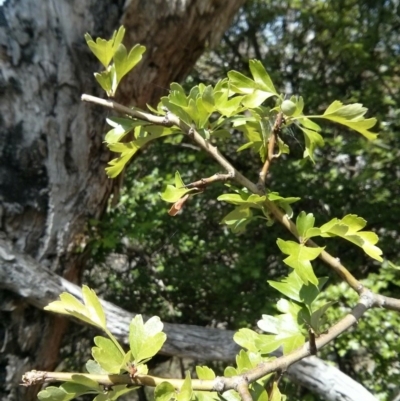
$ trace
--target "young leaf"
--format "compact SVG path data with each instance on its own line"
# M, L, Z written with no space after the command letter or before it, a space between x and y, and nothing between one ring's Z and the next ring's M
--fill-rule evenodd
M305 338L297 321L297 316L293 316L291 313L285 313L276 317L267 315L263 315L261 320L256 323L261 330L274 334L270 340L277 342L275 344L283 347L284 354L290 353L293 350L304 344Z
M370 257L381 262L383 261L382 256L382 250L374 245L380 240L374 232L366 231L359 231L366 226L366 221L362 218L356 215L347 215L342 219L340 220L336 218L332 220L320 227L321 235L325 237L339 236L355 244L363 249Z
M256 352L258 351L258 347L256 345L256 341L259 337L258 333L252 330L245 328L241 328L243 329L239 329L239 331L235 333L233 338L236 343L240 346L249 350L250 351Z
M213 370L206 366L196 366L196 372L199 379L204 380L211 380L215 379L216 376L214 371Z
M142 58L142 54L145 52L146 48L138 44L136 44L130 51L127 55L127 51L124 45L119 44L113 57L115 68L117 80L117 86L122 78L138 64Z
M244 232L246 227L252 220L253 214L250 208L246 207L238 206L231 212L223 218L222 222L228 225L228 226L232 231L233 233L238 234Z
M146 125L149 123L139 120L135 120L128 118L113 117L111 118L107 118L106 120L109 125L113 127L105 136L105 142L109 144L118 142L127 134L132 131L135 127L140 126Z
M308 156L314 163L314 159L313 157L315 149L315 148L324 146L324 141L321 135L317 132L313 130L307 128L302 125L298 125L303 132L305 141L305 149L303 154L303 158L307 158Z
M306 285L310 282L313 284L318 285L318 280L313 271L310 261L317 258L324 248L313 248L291 241L284 241L278 238L277 244L280 249L284 254L289 255L285 260L284 258L284 263L291 267L295 270L298 275Z
M141 315L137 315L131 322L130 326L129 337L130 348L135 364L137 365L141 362L146 361L159 352L166 339L166 335L160 331L162 331L163 325L158 317L153 317L143 324L143 320Z
M102 73L94 73L95 78L102 88L107 94L109 97L113 96L114 76L115 72L114 68L109 68L105 71L100 72Z
M97 347L92 347L92 355L94 359L102 369L108 373L115 374L119 374L124 361L124 355L120 351L113 341L107 338L99 336L94 337L94 341Z
M70 294L65 292L60 295L60 301L54 301L44 308L46 310L73 316L90 324L102 329L106 329L106 321L104 312L98 299L95 293L86 286L82 286L82 292L85 305L83 304L76 298Z
M75 393L68 393L61 388L56 387L52 386L50 386L43 390L38 393L38 399L41 401L69 401L75 398L78 395Z
M154 126L146 125L145 130L150 133L146 136L138 139L127 143L110 143L108 146L111 151L116 152L121 154L119 158L114 159L109 162L109 167L106 168L106 173L110 178L114 178L119 175L125 166L128 161L132 158L141 147L145 145L149 142L155 139L177 133L177 131L162 128L161 130L155 130L153 134L151 131Z
M107 374L108 372L106 370L102 369L100 365L96 362L95 361L90 359L90 360L87 361L85 365L87 372L91 374Z
M187 372L185 379L177 395L176 400L179 401L190 401L192 397L193 392L192 387L190 372Z
M321 333L320 325L322 317L329 307L330 307L337 302L335 301L330 301L321 307L311 314L310 321L310 325L314 331L317 335Z
M319 118L324 118L346 126L360 133L369 140L374 140L378 135L368 130L373 127L374 127L377 121L375 118L365 119L364 116L368 109L364 107L359 103L345 105L341 102L336 100L328 107L322 116L312 116Z
M278 385L276 381L275 382L274 380L273 385L271 392L269 401L284 401L286 398L286 396L283 396L280 391L278 387Z
M86 390L82 389L80 391L85 392L89 390L95 390L102 391L102 389L98 383L94 380L81 374L75 374L71 377L73 381L69 383L65 383L61 386L68 392L78 392L74 389L79 388L77 386L74 388L70 386L68 386L72 384L81 386L86 388Z
M278 94L269 75L262 64L260 60L250 60L249 65L251 73L255 81L259 88L274 95L278 96Z
M164 191L160 195L163 200L170 203L174 203L182 199L185 195L190 194L196 193L199 191L195 188L187 189L178 171L176 171L175 176L175 185L167 185Z
M88 311L90 317L92 321L96 322L98 326L102 328L106 328L106 319L104 311L98 298L94 291L87 286L83 284L82 291L83 299L86 307Z
M302 241L307 238L306 234L309 229L313 227L314 227L315 219L312 213L306 214L303 210L298 216L296 220L296 225L299 235L302 239Z
M125 29L122 25L118 31L114 31L112 38L108 41L101 38L97 38L95 43L91 37L87 32L84 36L87 43L89 47L93 53L103 65L106 69L107 68L116 50L122 41L125 33Z
M175 398L176 391L173 385L165 381L156 386L154 393L154 397L155 401L168 401L172 399L170 398Z

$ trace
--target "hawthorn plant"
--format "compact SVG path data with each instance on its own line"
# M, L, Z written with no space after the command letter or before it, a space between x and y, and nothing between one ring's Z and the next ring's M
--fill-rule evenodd
M115 400L120 396L141 386L155 386L155 399L161 401L188 401L192 400L211 401L221 399L232 401L279 401L285 399L278 387L280 376L292 363L312 354L351 327L369 308L380 307L400 311L400 300L383 296L366 288L346 268L342 263L313 240L319 237L328 238L339 237L361 248L371 258L383 263L382 251L377 247L378 237L374 232L363 230L367 221L354 214L335 218L317 227L313 214L303 210L295 216L291 205L300 199L295 196L285 197L268 187L267 178L271 163L290 150L282 134L289 129L304 137L304 158L313 162L317 149L325 144L319 121L327 120L351 129L372 142L378 135L369 130L375 126L377 119L364 117L368 109L357 103L346 105L336 99L320 116L304 114L304 102L301 96L287 96L278 92L260 61L250 60L251 78L233 70L214 85L198 84L186 94L181 85L172 82L168 96L163 97L157 107L147 111L88 95L82 95L82 100L113 109L123 116L107 118L111 128L104 138L108 147L119 156L109 162L106 172L111 179L118 176L138 150L151 141L171 135L185 135L193 141L219 165L212 177L199 177L196 182L184 183L179 172L175 172L175 179L161 194L161 198L172 205L168 214L176 216L190 197L201 194L207 186L220 181L226 182L227 191L219 196L218 201L232 204L232 209L222 220L234 234L243 232L249 224L264 224L266 228L276 222L282 224L294 237L293 242L277 238L277 247L285 257L283 261L290 268L287 276L280 281L268 281L283 296L277 303L278 316L264 315L257 323L259 332L244 328L235 333L234 339L242 348L236 359L236 366L227 366L223 377L219 377L207 366L196 366L197 379L193 379L188 372L185 379L165 379L148 375L147 362L160 351L166 339L160 319L155 316L145 322L139 314L131 321L129 329L129 349L125 349L109 331L102 306L94 291L84 285L82 289L83 303L69 293L60 294L60 300L47 305L47 310L72 316L102 330L106 336L95 336L91 359L86 364L87 373L27 372L22 379L25 385L63 381L59 387L48 386L38 394L40 400L67 401L85 394L93 394L95 401ZM94 75L110 99L114 96L123 77L139 63L145 50L144 46L136 45L128 52L122 42L126 30L122 27L108 40L97 38L95 42L89 34L84 35L88 45L104 67L103 71ZM315 275L311 262L319 257L344 280L358 295L358 302L351 312L339 321L322 325L322 318L327 309L334 306L333 300L321 305L318 298L327 279ZM260 172L258 182L253 182L239 172L219 151L215 144L220 140L229 140L232 130L239 130L246 140L237 152L254 152L260 159ZM280 347L283 356L277 358L269 355ZM127 142L126 135L131 133L133 140Z

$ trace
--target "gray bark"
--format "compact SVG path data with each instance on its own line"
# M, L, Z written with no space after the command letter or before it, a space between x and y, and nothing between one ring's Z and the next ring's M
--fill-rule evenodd
M148 49L141 66L121 87L121 98L126 103L134 103L142 107L145 103L154 103L160 95L160 88L167 88L170 82L182 79L209 42L217 41L244 0L193 0L189 1L167 0L142 1L104 0L7 0L0 8L0 218L0 230L22 255L28 255L65 279L77 283L85 266L85 255L78 252L87 218L101 215L113 190L118 190L119 181L107 179L103 169L110 156L102 143L104 128L104 110L80 102L81 93L100 94L92 74L99 66L84 42L83 34L88 31L94 36L108 37L122 22L128 31L127 45L141 41ZM6 372L0 381L0 399L5 400L35 400L38 388L25 389L18 385L23 371L33 369L52 370L56 366L60 345L67 326L67 318L51 317L17 297L11 297L3 291L0 295L0 337L4 343L0 357L0 365Z
M6 289L23 297L30 303L38 308L42 308L52 301L56 299L61 292L66 291L81 299L81 291L79 287L46 269L40 266L35 260L17 252L5 241L0 238L0 288ZM164 330L167 335L167 341L161 352L167 355L191 358L198 360L204 360L232 362L240 348L232 341L234 332L189 325L164 323ZM375 397L364 387L336 368L315 357L308 357L291 366L287 372L291 380L307 388L324 399L330 401L378 401ZM134 315L108 302L102 301L107 318L107 324L112 333L127 344L129 324Z

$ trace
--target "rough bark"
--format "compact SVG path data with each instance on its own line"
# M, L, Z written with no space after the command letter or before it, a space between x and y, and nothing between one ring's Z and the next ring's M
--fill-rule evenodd
M56 299L61 292L66 291L81 299L81 291L79 287L49 270L42 267L33 259L16 251L10 244L0 238L0 288L16 293L38 308L42 308L52 301ZM233 332L190 325L172 324L165 323L164 331L167 335L167 341L162 350L163 354L196 359L231 362L238 351L238 347L233 341ZM309 357L291 366L287 371L290 379L302 385L327 401L376 401L376 399L369 391L336 368L315 357ZM113 334L123 341L127 343L129 324L134 315L106 301L101 301L106 312L108 326Z
M199 0L112 1L108 0L8 0L0 8L0 199L1 230L17 249L71 282L79 282L84 263L84 256L78 252L85 223L89 217L100 217L116 182L107 179L103 169L110 156L102 144L104 111L79 101L82 92L99 94L92 73L99 67L84 42L83 35L88 31L94 36L109 36L122 22L127 30L129 43L141 42L147 46L148 52L140 69L122 84L122 97L139 105L155 101L171 81L182 79L210 41L218 40L243 1ZM37 389L26 390L18 385L22 371L34 368L51 370L55 367L59 347L68 321L58 317L50 317L19 298L6 298L4 291L0 296L0 338L4 339L0 361L1 371L5 372L0 383L0 398L4 400L34 400Z

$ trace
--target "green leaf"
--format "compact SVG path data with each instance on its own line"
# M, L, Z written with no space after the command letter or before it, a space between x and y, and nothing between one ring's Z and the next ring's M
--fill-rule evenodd
M83 284L82 289L82 293L84 302L89 315L92 321L96 322L98 326L104 329L106 328L106 319L104 311L98 298L95 292L87 286Z
M272 287L276 289L284 295L293 300L300 303L304 303L308 308L311 313L312 310L311 305L319 295L322 288L328 279L327 277L319 278L318 281L318 287L310 283L306 286L295 270L288 275L289 276L284 278L279 282L269 280L268 282Z
M257 382L254 382L250 388L250 391L253 401L269 401L269 396L263 385ZM269 375L263 380L268 381L271 375Z
M236 369L230 366L229 366L225 368L224 373L224 377L232 377L237 375L238 373Z
M43 390L38 393L38 399L42 401L68 401L73 399L76 395L73 393L68 394L62 389L57 387L51 386L50 386Z
M71 377L73 381L69 383L65 383L61 386L68 392L80 392L74 390L74 387L70 386L71 384L86 387L86 388L85 392L90 389L95 390L102 391L102 387L101 389L100 386L96 381L89 378L84 375L80 374L73 374Z
M178 171L175 171L175 178L174 185L167 185L164 191L160 195L163 200L170 203L175 203L180 199L187 194L197 193L199 191L195 188L187 189Z
M175 389L173 385L165 381L156 386L154 393L154 397L156 401L168 401L175 397Z
M236 357L237 370L239 374L243 373L249 370L253 367L249 357L245 350L240 350L239 354Z
M146 361L159 352L163 345L166 339L165 333L162 333L163 325L160 320L159 317L155 316L150 319L144 324L141 314L132 319L130 326L129 337L130 349L136 365L137 365L141 362Z
M196 371L197 375L200 380L211 380L215 379L216 376L214 371L208 367L206 366L196 366Z
M238 234L244 232L247 225L251 222L253 215L251 209L247 207L243 207L239 206L223 218L222 222L228 225L233 233Z
M92 347L92 356L102 369L109 373L119 374L124 361L124 356L120 351L113 341L107 338L99 336L94 337L94 341L97 347Z
M162 130L157 130L153 133L146 136L130 142L126 143L112 143L108 144L108 148L112 151L122 154L118 158L114 159L109 162L109 167L106 168L106 173L110 178L114 178L118 176L130 159L135 155L138 150L149 142L156 139L176 133L177 131L161 129ZM149 125L145 129L150 132L153 126Z
M115 72L114 68L110 68L100 73L94 73L95 78L102 88L107 94L107 96L113 96L114 92L113 93L114 79Z
M377 134L368 130L373 127L374 127L377 121L375 118L365 119L364 116L368 109L359 103L345 105L341 102L336 100L328 107L322 116L312 116L315 118L324 118L346 126L360 133L369 140L376 140Z
M220 398L217 392L203 391L195 391L194 394L195 400L198 401L219 401L220 399Z
M306 241L307 239L306 233L310 228L314 227L315 219L313 214L312 213L306 214L303 210L298 216L296 220L296 226L300 237L302 238L301 241Z
M258 351L258 347L256 345L256 340L258 339L259 335L259 334L252 330L245 328L241 328L243 329L239 329L239 331L235 333L233 338L236 343L240 346L249 350L250 351L256 352Z
M143 126L148 124L147 122L138 120L134 120L129 118L111 117L113 118L107 118L106 120L109 125L113 127L105 136L105 142L109 144L116 143L120 141L125 135L132 131L135 127L139 126Z
M302 198L294 197L289 197L285 198L281 196L276 192L268 192L267 196L269 200L275 203L284 210L288 217L291 218L293 214L293 210L290 205L295 202L296 202Z
M233 70L228 72L228 76L230 85L232 90L237 93L244 94L251 94L256 88L256 83L251 79L241 73Z
M93 53L103 65L106 69L114 55L116 50L122 41L125 33L125 29L122 25L118 31L114 31L112 38L108 41L101 38L97 38L95 43L91 37L87 32L84 36L87 43L89 47Z
M299 244L295 242L291 241L284 241L278 238L277 244L280 249L284 254L289 255L285 260L284 258L284 263L296 270L297 274L306 285L309 281L313 284L318 285L318 280L313 271L310 261L317 258L324 248L314 248L308 247L303 244Z
M250 94L248 94L244 96L241 102L245 107L250 108L254 108L259 106L267 99L273 96L275 94L268 92L256 89Z
M366 221L362 218L356 215L347 215L342 219L340 220L336 218L332 220L320 227L321 235L325 237L339 236L355 244L363 249L365 253L374 259L382 262L382 250L374 245L380 240L375 233L368 231L359 231L366 226Z
M82 286L82 292L85 305L83 304L76 298L70 294L65 292L60 295L60 301L54 301L43 309L62 314L70 315L75 317L78 319L102 329L106 329L106 321L104 312L98 299L95 293L86 286Z
M259 334L259 336L256 341L256 345L260 353L265 354L269 354L274 351L278 349L282 344L282 340L281 339L277 339L277 335L267 335Z
M179 401L190 401L192 397L193 392L192 387L190 372L187 372L186 375L185 379L177 395L176 400Z
M275 382L274 380L273 385L271 392L271 396L269 400L270 401L283 401L284 397L281 393L278 387L278 385L276 381Z
M96 362L95 361L90 359L90 360L87 361L85 365L87 371L91 374L107 374L108 372L106 370L102 369L100 365Z
M332 305L336 303L336 301L330 301L321 307L311 314L310 321L310 325L316 334L318 335L321 333L320 324L321 319L324 314Z
M222 395L222 399L228 401L242 401L241 397L240 396L237 391L233 390L228 390L230 391L225 391ZM224 375L224 376L229 377L229 376Z
M250 60L249 65L251 73L258 87L266 92L270 92L273 95L279 96L276 90L270 77L262 64L260 60Z
M130 51L127 55L127 50L123 44L119 44L115 53L113 57L117 79L117 86L122 78L138 64L142 58L142 54L145 52L146 48L138 44L136 44Z
M262 196L255 194L251 194L246 197L242 194L223 194L218 197L217 200L222 201L224 201L235 205L255 207L255 208L260 209L262 204L265 203L266 197L267 196Z
M321 147L324 146L324 141L321 135L317 132L313 130L307 128L302 125L298 125L303 132L305 141L305 148L303 155L304 159L305 158L309 157L314 163L314 157L313 159L314 152L317 147Z
M290 352L304 344L305 338L302 332L301 328L297 322L297 316L295 316L290 313L286 313L276 317L268 315L263 315L261 320L256 323L261 330L274 334L273 338L271 340L275 341L280 344L278 345L283 347L283 354L291 353Z

